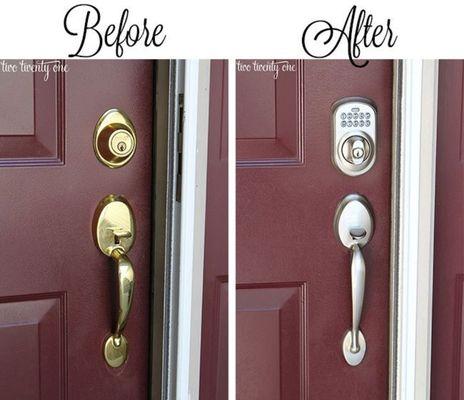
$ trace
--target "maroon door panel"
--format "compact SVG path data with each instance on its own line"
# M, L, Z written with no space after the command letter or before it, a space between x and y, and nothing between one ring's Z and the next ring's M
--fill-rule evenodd
M2 107L0 121L0 222L1 261L0 298L0 397L7 399L71 399L82 400L99 399L145 399L147 395L150 242L152 108L152 62L138 61L90 61L86 62L67 62L70 72L51 75L47 81L41 73L29 75L0 74L0 103ZM128 362L121 368L113 370L106 365L102 353L103 342L112 329L115 304L115 272L108 258L95 247L92 236L92 218L98 202L110 193L123 194L132 205L137 223L137 237L129 255L134 265L136 277L135 298L125 333L130 345ZM115 107L124 110L132 120L136 128L138 147L133 159L123 168L111 170L98 162L92 147L93 129L100 116L107 110ZM10 80L21 79L12 86Z
M295 71L282 72L277 76L252 72L237 72L237 396L240 400L256 399L321 400L347 399L366 400L388 398L388 333L391 151L392 61L371 61L366 68L355 68L347 61L291 61ZM376 227L374 235L363 251L367 266L366 288L361 327L367 342L366 356L360 366L352 367L345 362L342 352L342 339L351 322L350 254L338 241L334 234L333 223L336 206L343 197L352 193L359 193L367 197L373 208ZM378 112L377 161L370 171L360 177L348 177L337 170L331 163L331 106L336 100L348 96L368 97L375 102Z
M202 337L200 394L200 400L226 400L228 396L227 368L228 340L228 293L227 288L228 264L227 239L228 225L227 221L228 215L228 176L227 137L228 128L227 109L228 105L227 98L227 61L211 61L211 74L209 122L206 220L205 247L205 262L203 296Z
M464 292L464 255L462 250L464 241L464 195L463 186L464 172L463 165L464 155L463 142L464 102L464 63L461 59L451 61L440 61L439 70L439 85L437 135L435 238L434 261L432 363L431 399L461 399L464 395L464 320L463 316Z

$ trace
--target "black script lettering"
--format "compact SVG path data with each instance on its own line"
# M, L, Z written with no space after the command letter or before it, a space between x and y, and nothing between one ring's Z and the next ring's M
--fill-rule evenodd
M102 38L98 30L95 29L100 21L100 13L98 9L92 5L88 4L79 4L69 9L65 16L64 21L64 26L67 33L73 36L79 36L79 33L70 30L69 25L68 19L72 13L83 11L85 15L84 25L80 35L81 39L80 45L77 51L73 54L69 54L69 57L77 57L88 58L93 56L97 54L100 50L102 46ZM82 54L83 49L86 42L87 36L87 31L91 31L95 33L98 40L98 44L94 52L86 55ZM94 23L91 22L91 15L93 15Z
M377 48L382 46L386 41L388 47L394 47L398 37L394 35L390 25L392 20L388 19L385 26L379 24L373 28L373 18L372 14L367 14L364 8L357 14L357 7L353 6L349 12L342 28L336 28L326 20L316 20L307 25L303 32L302 39L302 45L305 52L310 56L314 58L324 58L328 57L335 52L342 41L346 41L349 59L352 64L357 67L363 67L367 65L369 61L355 62L361 55L362 47L366 48L372 45Z
M105 28L100 27L101 17L100 11L94 6L90 4L79 4L69 9L64 18L64 27L67 33L73 36L79 36L80 42L77 51L69 55L69 57L78 57L87 58L95 56L101 50L103 45L115 48L115 53L117 57L123 57L125 46L129 47L133 47L140 42L147 47L153 46L159 47L164 44L166 37L163 30L164 28L162 24L158 24L152 29L149 28L147 18L143 19L143 24L140 26L136 24L128 25L129 17L129 9L123 9L118 25L110 24Z

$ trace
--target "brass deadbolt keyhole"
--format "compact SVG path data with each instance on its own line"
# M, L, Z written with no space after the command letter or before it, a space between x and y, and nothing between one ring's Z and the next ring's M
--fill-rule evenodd
M134 146L134 142L132 137L130 133L124 130L120 130L113 132L110 138L110 149L113 154L117 157L124 157L131 153Z
M136 147L136 136L134 127L132 123L125 113L120 110L112 109L104 113L99 120L96 126L94 134L94 150L97 157L103 164L111 168L118 168L128 163L135 153Z

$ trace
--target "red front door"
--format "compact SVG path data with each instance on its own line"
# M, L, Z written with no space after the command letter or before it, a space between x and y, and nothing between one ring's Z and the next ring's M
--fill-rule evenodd
M237 381L237 399L312 399L323 400L346 399L367 400L388 398L388 335L391 151L392 61L371 61L366 68L355 68L347 61L290 61L296 67L279 73L247 71L237 72ZM364 360L357 366L348 365L342 352L342 343L345 333L351 326L350 252L340 244L333 227L337 205L342 198L353 193L361 194L370 202L375 222L375 231L370 241L362 250L366 264L366 277L364 303L360 327L368 345ZM367 97L374 103L378 114L377 157L371 169L365 174L355 177L342 174L331 162L331 130L332 106L339 99L353 96Z
M464 255L463 251L464 229L464 189L463 185L464 173L463 165L464 153L463 145L464 89L464 62L460 60L446 60L439 63L439 84L437 134L435 235L434 263L433 303L431 400L447 399L458 400L464 397L464 328Z
M88 400L121 399L147 399L149 354L149 302L150 240L153 90L153 61L89 61L85 62L66 62L69 72L53 73L46 79L43 73L0 73L0 222L1 261L0 298L0 397L6 399ZM132 308L124 334L129 342L129 354L126 364L119 368L109 368L103 357L103 343L114 327L116 300L116 272L110 260L95 246L92 235L92 218L100 200L110 194L124 195L132 207L136 222L136 238L129 255L134 266L136 282ZM93 130L100 116L110 108L119 108L127 114L136 128L137 149L132 160L122 168L110 169L98 161L93 150Z

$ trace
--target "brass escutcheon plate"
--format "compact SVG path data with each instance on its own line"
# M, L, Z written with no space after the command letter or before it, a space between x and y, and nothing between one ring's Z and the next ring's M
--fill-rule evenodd
M126 199L122 196L113 194L107 196L100 201L94 214L93 227L93 235L96 246L106 255L110 256L115 247L122 247L126 253L130 250L135 239L135 221L132 210Z
M128 343L126 338L122 334L118 339L112 335L106 339L103 350L105 359L109 366L113 368L117 368L122 366L126 362L128 354Z
M136 136L135 129L130 119L123 111L116 109L110 109L101 116L95 127L93 144L95 153L98 160L110 168L120 168L129 162L135 154L136 146Z

